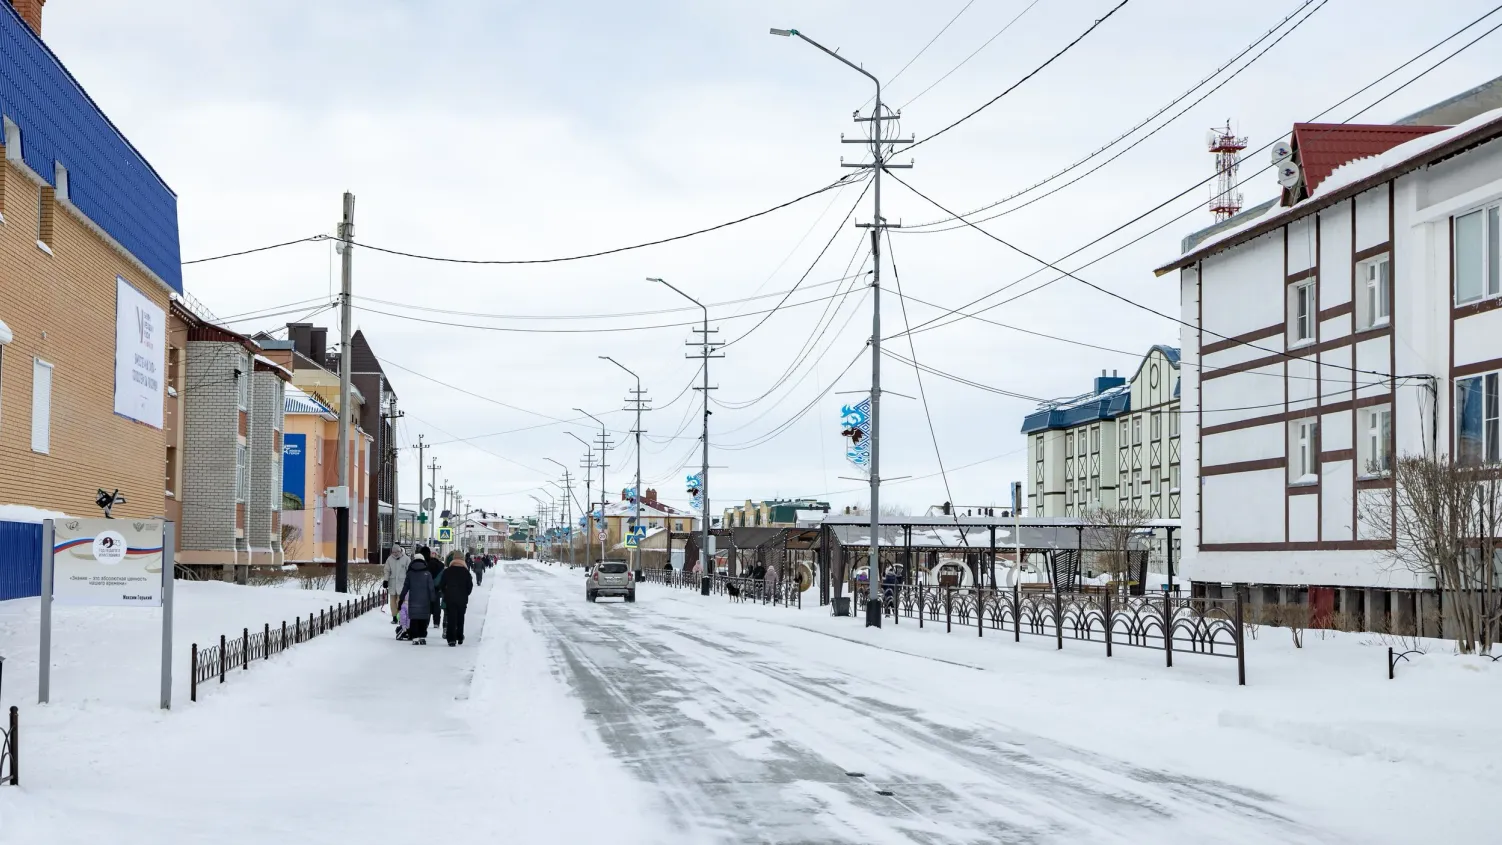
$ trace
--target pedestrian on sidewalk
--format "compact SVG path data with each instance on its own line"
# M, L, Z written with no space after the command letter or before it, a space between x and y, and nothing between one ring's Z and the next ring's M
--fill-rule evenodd
M485 571L488 567L488 556L478 556L471 566L475 584L477 586L483 583L483 576Z
M396 544L386 558L384 564L384 580L382 586L388 593L393 624L398 624L401 588L405 582L407 571L411 562L402 545Z
M463 557L457 551L450 555L449 564L442 579L442 596L448 612L445 635L450 648L462 644L464 640L464 625L468 599L474 587L470 572Z
M426 636L430 617L438 607L438 595L428 568L429 561L421 557L414 557L411 562L399 598L407 600L407 611L409 618L408 634L413 645L426 645Z
M428 572L436 594L441 585L441 579L445 568L441 555L429 552L426 556ZM432 622L435 627L441 625L443 608L441 600L434 600L432 608Z

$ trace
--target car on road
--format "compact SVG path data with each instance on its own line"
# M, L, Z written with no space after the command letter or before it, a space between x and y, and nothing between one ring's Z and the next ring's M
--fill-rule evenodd
M592 603L599 597L620 597L629 602L635 602L635 583L626 563L605 561L596 564L590 569L586 583L586 599Z

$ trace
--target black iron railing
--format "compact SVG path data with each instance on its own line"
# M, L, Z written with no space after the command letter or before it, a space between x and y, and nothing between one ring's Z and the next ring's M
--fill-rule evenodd
M761 579L739 576L713 575L711 579L711 594L726 596L730 601L753 602L801 608L802 591L796 578ZM699 590L701 577L695 574L668 569L644 570L645 582L687 589Z
M1111 593L1068 593L1034 589L975 587L888 585L883 588L885 614L897 625L902 618L916 619L920 627L943 623L947 632L973 628L979 638L988 630L1013 633L1015 642L1024 634L1053 638L1061 650L1066 640L1099 643L1111 657L1117 645L1163 651L1166 665L1171 668L1175 653L1235 659L1239 684L1245 685L1244 604L1239 593L1234 599L1189 598L1166 595L1131 596ZM865 604L868 587L858 583L854 596L857 608Z
M389 606L389 597L386 590L380 590L319 611L316 615L311 612L306 620L298 617L289 625L284 619L276 629L266 622L261 631L253 632L246 627L238 638L221 635L217 645L202 648L196 643L192 644L190 700L197 702L199 684L217 678L222 684L231 670L248 671L251 662L263 660L344 624L372 610Z
M8 712L8 723L4 728L0 728L0 784L19 785L18 765L19 757L19 723L18 708L12 705Z

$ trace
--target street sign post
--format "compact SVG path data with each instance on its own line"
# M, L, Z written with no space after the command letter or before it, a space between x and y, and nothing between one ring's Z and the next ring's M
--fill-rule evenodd
M43 522L41 605L38 703L49 703L53 605L162 608L160 708L170 710L172 689L172 635L175 552L175 524L169 520L49 519Z
M443 526L438 529L438 540L442 543L448 543L452 542L453 534L453 529L448 526Z

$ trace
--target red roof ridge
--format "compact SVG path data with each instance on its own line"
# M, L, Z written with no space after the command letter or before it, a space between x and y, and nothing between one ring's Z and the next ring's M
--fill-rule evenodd
M1294 123L1292 135L1294 158L1304 173L1301 182L1292 189L1284 189L1282 196L1282 206L1290 206L1308 197L1337 168L1352 161L1381 154L1410 140L1450 128L1443 126L1413 126L1378 124Z

